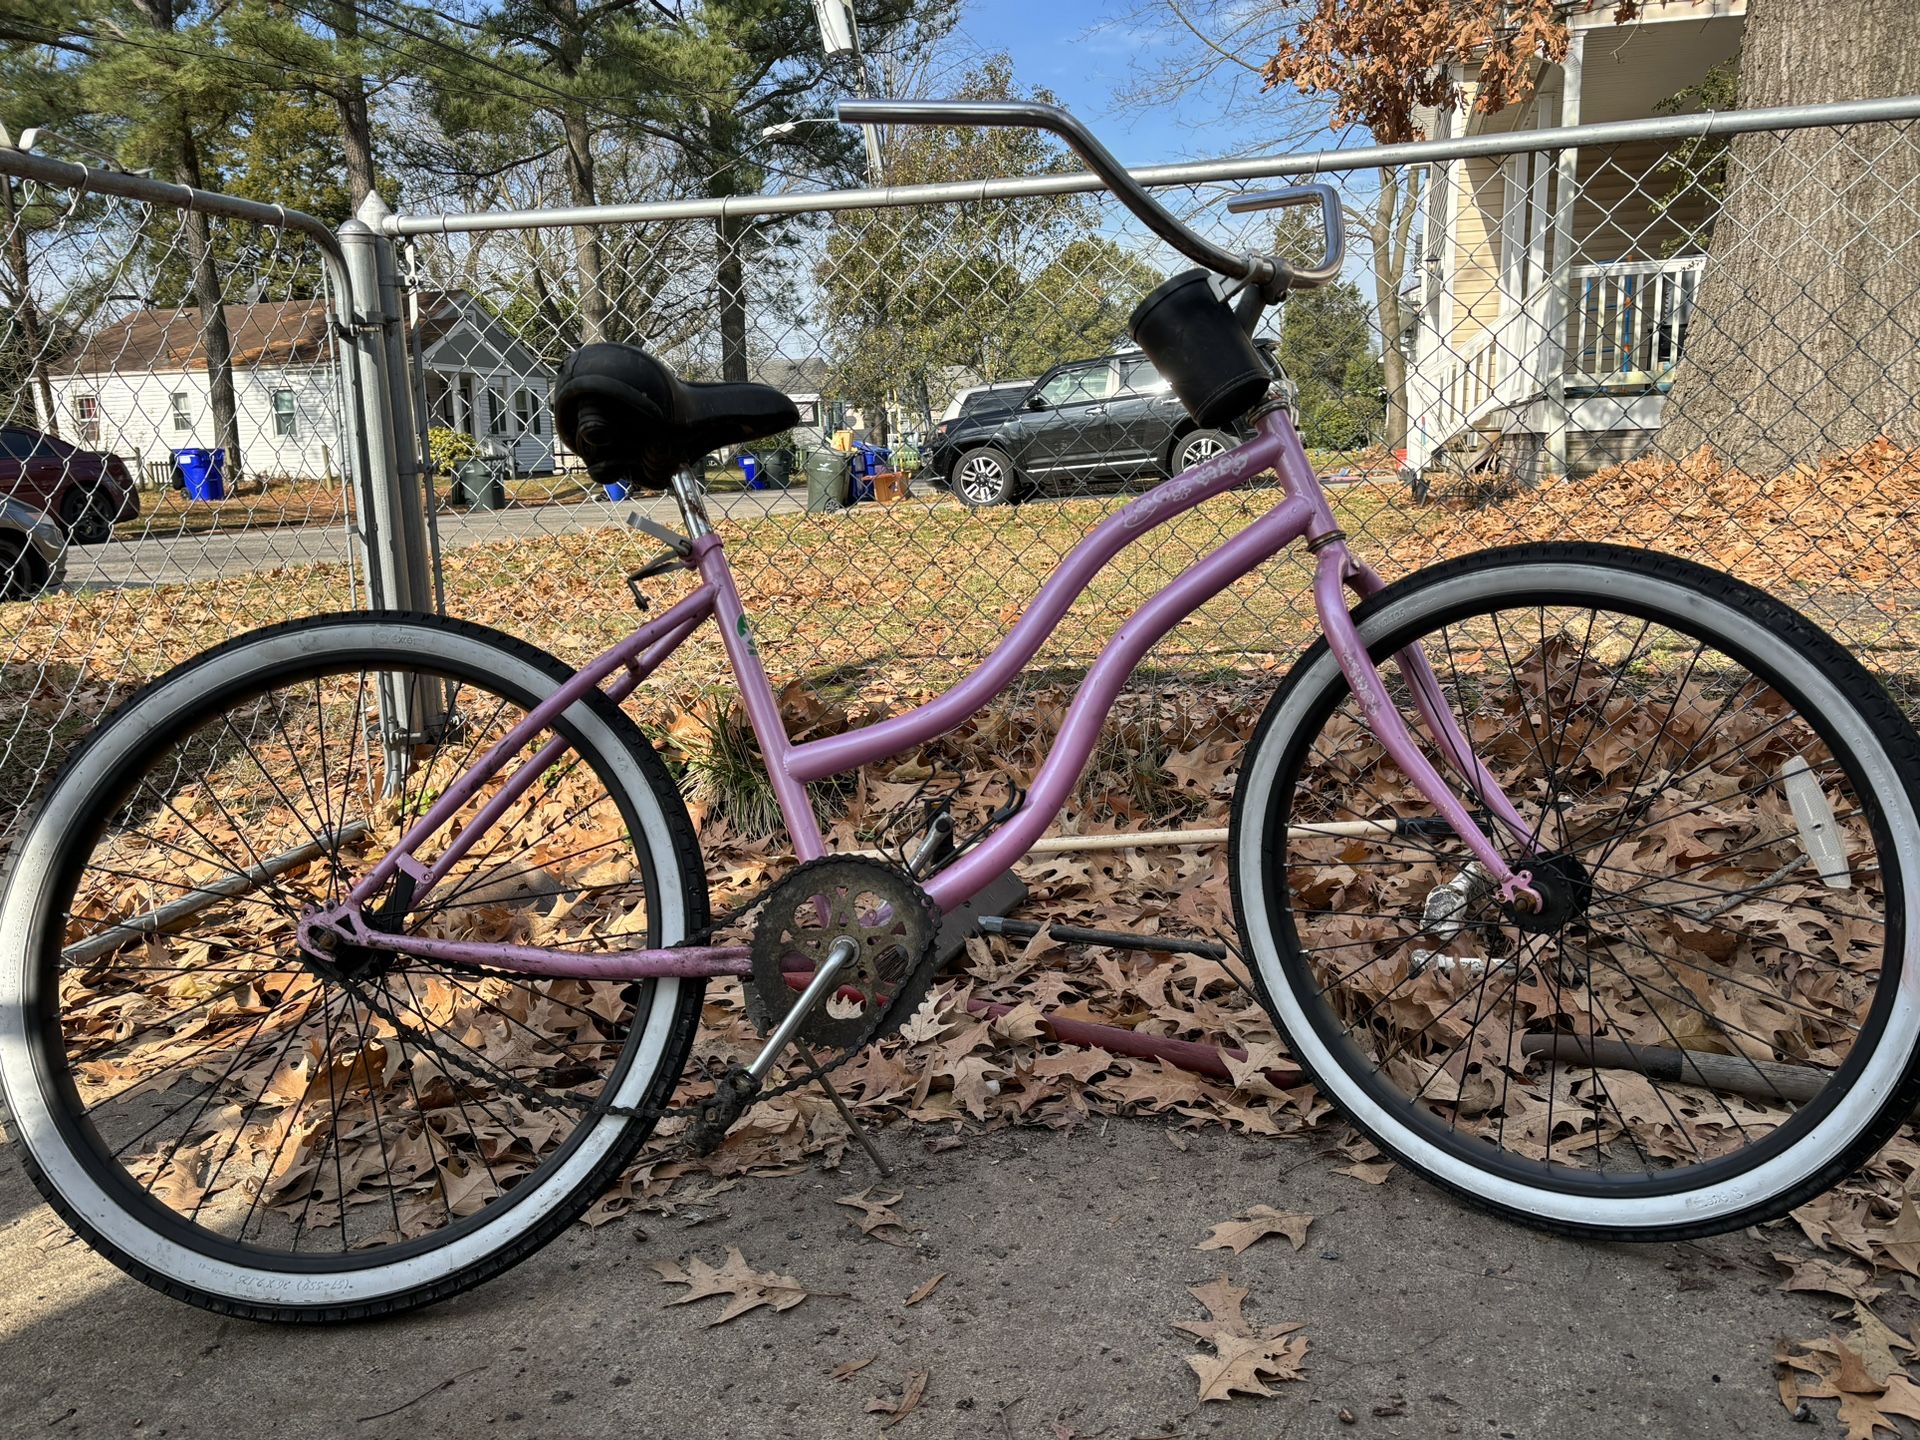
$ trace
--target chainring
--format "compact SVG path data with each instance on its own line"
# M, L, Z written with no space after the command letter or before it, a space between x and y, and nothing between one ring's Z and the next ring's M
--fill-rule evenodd
M809 1043L851 1051L887 1037L916 1009L933 983L940 912L922 888L904 872L878 861L854 857L828 857L803 864L768 891L757 918L751 948L751 974L745 987L750 1017L763 1035L769 1034L798 1002L800 992L787 982L787 974L809 974L817 969L836 940L844 936L857 944L857 953L842 972L836 994L803 1020L797 1038ZM857 1010L845 1014L851 990Z

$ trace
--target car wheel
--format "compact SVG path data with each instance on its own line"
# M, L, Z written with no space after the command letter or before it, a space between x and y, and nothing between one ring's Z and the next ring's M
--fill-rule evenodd
M1017 477L1012 460L1003 451L984 445L961 456L954 469L951 488L964 504L977 508L1009 503L1014 495Z
M1229 435L1217 429L1197 429L1181 437L1174 444L1171 455L1171 469L1174 474L1179 474L1232 448L1237 442Z
M60 504L60 520L72 543L82 545L101 544L112 538L113 518L104 495L75 487L69 489Z
M33 599L45 590L48 580L48 569L41 557L17 534L0 534L0 600L17 601Z

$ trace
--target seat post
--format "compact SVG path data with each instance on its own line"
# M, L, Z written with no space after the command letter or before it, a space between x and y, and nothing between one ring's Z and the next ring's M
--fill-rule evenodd
M702 474L689 465L677 471L671 480L671 489L680 510L688 537L693 540L713 532L706 510Z

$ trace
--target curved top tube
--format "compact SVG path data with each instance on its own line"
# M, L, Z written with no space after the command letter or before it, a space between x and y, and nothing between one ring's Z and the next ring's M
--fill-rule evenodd
M1007 821L926 881L927 893L945 913L958 909L1020 858L1063 809L1126 679L1151 647L1194 610L1304 537L1318 556L1313 593L1320 622L1383 745L1499 885L1504 899L1532 894L1528 872L1513 870L1417 744L1357 637L1343 599L1343 588L1377 589L1378 577L1351 557L1291 419L1281 405L1256 412L1254 438L1156 486L1094 527L1064 559L1020 619L972 674L933 700L888 720L797 746L789 739L719 537L708 529L697 484L676 484L674 492L694 536L685 561L702 581L694 592L589 663L533 709L424 815L352 891L347 903L308 922L349 933L360 943L401 949L406 941L369 932L358 912L397 875L411 908L447 873L449 859L428 870L411 853L452 819L473 795L595 686L623 698L711 613L715 617L786 826L801 861L826 853L825 839L804 784L873 763L946 733L986 706L1025 668L1075 600L1120 550L1149 530L1271 468L1282 482L1279 503L1150 597L1116 630L1088 671L1023 804ZM1456 772L1472 777L1477 798L1514 832L1526 833L1517 813L1451 725L1422 657L1402 654L1397 660L1419 698L1422 723ZM502 787L509 801L489 804L455 841L470 844L497 812L569 748L558 734L520 763ZM595 975L687 973L688 952L666 948L595 957ZM474 944L473 962L551 974L568 973L564 956ZM702 973L738 973L740 957L722 946L701 951Z

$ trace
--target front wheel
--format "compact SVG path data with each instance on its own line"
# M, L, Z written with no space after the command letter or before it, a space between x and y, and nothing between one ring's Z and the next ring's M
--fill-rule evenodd
M1273 699L1250 747L1235 800L1230 862L1236 917L1258 988L1300 1063L1355 1124L1399 1162L1483 1204L1564 1233L1662 1240L1725 1231L1779 1216L1842 1178L1883 1144L1919 1100L1920 999L1911 983L1920 846L1920 742L1872 675L1801 616L1753 588L1679 559L1603 545L1534 545L1474 555L1415 574L1357 608L1358 631L1429 758L1465 798L1514 869L1529 869L1547 904L1538 914L1503 903L1485 874L1378 745L1324 640L1304 656ZM1468 771L1427 737L1395 655L1418 646L1475 754L1525 821L1525 834L1495 824Z
M1172 448L1170 470L1177 475L1223 453L1237 444L1233 437L1218 429L1196 429L1178 439Z
M0 915L0 1081L31 1177L59 1214L101 1253L166 1294L259 1320L348 1319L396 1311L456 1293L524 1258L569 1223L632 1158L683 1067L699 1017L700 983L555 980L338 944L314 954L296 936L301 917L342 897L403 831L569 675L554 657L478 626L420 616L355 616L303 620L242 636L168 673L120 708L63 770L19 841ZM695 839L671 778L630 719L600 693L590 691L474 789L415 859L426 867L492 803L493 824L421 901L391 886L365 911L372 926L432 939L528 944L589 954L674 943L707 924ZM528 786L510 782L547 745L565 748Z
M1013 462L1005 452L991 446L982 446L968 452L956 463L951 482L952 491L969 507L980 508L1010 503L1015 494L1018 478Z

